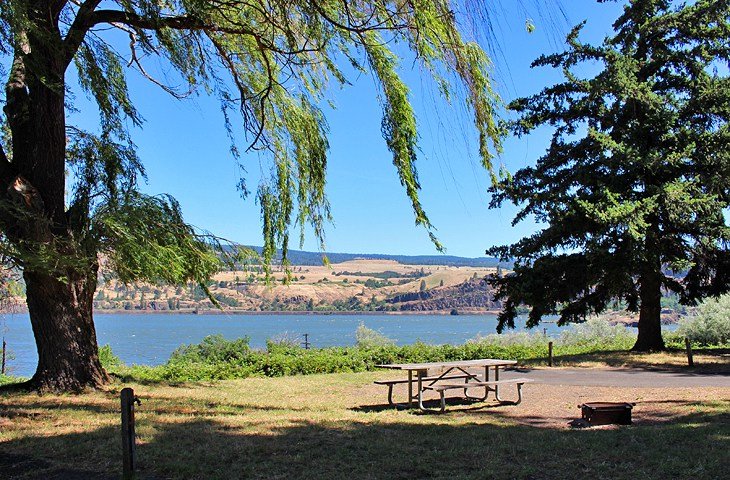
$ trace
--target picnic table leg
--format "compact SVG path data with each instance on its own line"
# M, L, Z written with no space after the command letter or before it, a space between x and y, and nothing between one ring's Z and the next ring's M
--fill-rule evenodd
M485 388L484 395L481 397L473 397L468 394L468 387L470 378L468 376L465 380L465 387L463 391L464 397L469 400L474 401L482 402L486 400L489 392L489 387L487 386L483 387ZM488 367L485 367L485 375L488 380ZM479 380L477 376L472 377L478 382ZM476 388L481 388L479 387L473 387Z
M435 412L444 413L446 404L445 401L445 393L443 390L439 392L440 394L440 409L438 410L433 409L425 407L423 403L423 394L424 390L422 387L422 381L423 377L427 372L422 371L418 371L418 406L421 411L428 412Z
M390 406L396 406L396 405L393 401L392 396L393 388L393 384L389 384L388 387L388 402Z
M412 408L413 400L413 372L412 370L408 370L408 408Z
M517 387L518 398L517 400L515 404L515 405L519 405L522 401L522 388L523 384L518 382Z
M489 368L488 364L486 367L485 365L484 380L485 382L489 382L490 378ZM485 395L484 400L488 399L488 394L491 389L487 386L486 388L485 386Z
M496 384L494 386L495 398L498 402L502 402L502 401L499 395L499 386L500 385ZM495 366L495 381L499 382L499 366Z
M423 385L422 387L423 372L419 370L417 373L418 379L418 385L417 383L418 389L418 398L419 408L422 408L422 401Z
M422 391L419 391L418 400L418 405L420 410L424 412L435 412L444 413L446 405L445 398L445 393L442 389L439 393L440 393L440 407L438 410L436 409L427 408L423 403Z

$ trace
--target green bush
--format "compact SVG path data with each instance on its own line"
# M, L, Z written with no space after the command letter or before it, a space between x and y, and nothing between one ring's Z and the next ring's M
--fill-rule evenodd
M357 346L366 348L373 347L378 347L395 344L394 340L391 339L379 332L365 326L364 323L360 323L355 333L356 343Z
M109 370L113 370L114 368L122 366L122 362L120 358L113 353L110 345L104 345L99 348L99 358L104 369Z
M177 349L172 353L170 361L187 363L191 362L218 363L243 358L245 358L251 350L249 344L250 340L249 337L245 337L232 340L227 340L221 335L212 335L204 338L200 344L183 345Z
M679 336L689 338L692 343L704 346L723 346L730 343L730 295L726 295L715 299L707 299L698 307L695 313L681 321L678 330Z
M249 347L249 339L226 340L221 336L207 336L200 344L183 346L177 349L166 364L157 367L141 366L126 367L115 364L111 369L112 373L127 379L142 381L165 381L170 382L199 381L242 378L250 376L278 376L370 371L379 364L448 361L487 358L500 358L520 360L540 359L547 357L547 344L550 338L538 333L517 332L481 337L459 345L430 345L422 342L401 346L379 333L360 325L356 333L357 346L317 348L306 350L293 341L285 338L267 341L267 350L254 350ZM570 355L610 350L627 350L635 339L624 327L614 327L603 321L592 320L584 324L575 326L555 340L555 355Z
M295 355L300 354L303 347L297 338L292 338L287 335L282 335L272 339L267 339L266 344L266 350L271 354L278 353L288 355Z
M562 331L558 342L558 346L577 347L585 346L606 347L613 349L621 349L630 348L636 340L635 336L622 325L612 325L607 321L600 319L591 319L583 323L574 325L569 329Z

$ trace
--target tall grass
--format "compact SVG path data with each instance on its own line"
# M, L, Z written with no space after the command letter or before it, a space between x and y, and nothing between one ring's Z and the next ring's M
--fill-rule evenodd
M154 367L148 366L125 367L114 363L105 363L107 370L123 378L141 381L163 381L178 382L244 378L250 376L277 376L366 371L375 369L377 364L465 360L484 358L500 358L522 360L546 358L548 341L555 341L555 355L572 355L611 350L627 350L636 339L622 327L613 327L600 320L591 320L585 324L572 327L555 340L538 333L516 332L477 338L460 345L431 345L420 342L409 345L399 346L385 336L362 325L357 328L357 346L304 349L299 344L288 341L269 341L265 350L250 349L248 337L229 341L219 335L206 337L200 344L182 346L176 350L166 364Z

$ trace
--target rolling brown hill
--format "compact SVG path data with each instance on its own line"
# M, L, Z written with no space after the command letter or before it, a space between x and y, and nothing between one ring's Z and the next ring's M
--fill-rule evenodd
M499 307L493 303L484 277L495 272L496 268L437 265L407 265L391 260L353 260L327 266L303 265L290 267L288 274L280 268L267 283L259 266L241 271L220 272L208 285L211 294L229 311L400 311L419 312L460 310L469 311L483 311ZM193 285L178 287L144 285L124 285L113 279L108 279L100 285L95 302L96 311L178 311L182 312L215 310L214 306L200 287Z

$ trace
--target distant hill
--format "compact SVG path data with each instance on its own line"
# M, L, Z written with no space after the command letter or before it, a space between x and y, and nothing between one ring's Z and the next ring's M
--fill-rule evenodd
M407 257L379 255L375 259L356 254L335 254L335 262L327 266L322 264L320 254L294 251L293 256L294 263L287 272L276 264L270 271L268 280L261 265L249 265L244 269L218 272L206 285L208 291L196 284L176 285L124 284L113 278L107 279L100 285L94 300L94 308L98 311L161 311L187 313L210 311L215 309L211 297L229 312L393 312L397 311L449 313L453 310L463 313L498 309L500 305L492 299L491 290L484 279L499 270L495 267L435 264L425 265L426 261L445 258L462 264L473 260L456 257L416 256ZM398 263L395 259L416 264Z
M512 267L512 262L500 262L494 257L482 257L472 258L447 255L398 255L351 253L328 253L312 252L296 250L289 250L288 257L291 264L299 266L317 266L322 265L324 254L334 264L360 259L369 260L393 260L405 265L432 265L478 267L495 267L499 265L508 268ZM262 247L248 246L253 250L261 253ZM280 255L276 259L277 263L281 260Z

